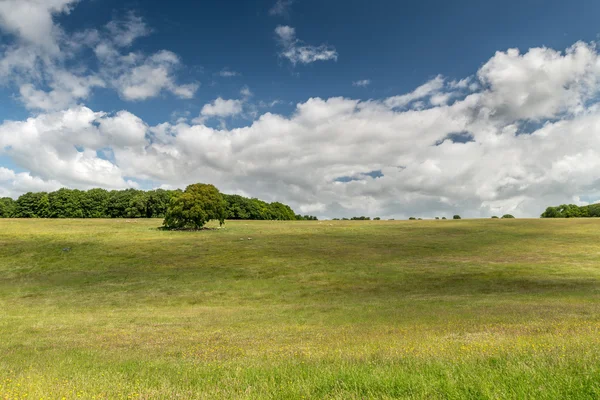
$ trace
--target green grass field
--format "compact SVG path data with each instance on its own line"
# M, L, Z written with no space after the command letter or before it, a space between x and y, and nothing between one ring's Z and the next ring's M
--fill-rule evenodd
M140 398L145 399L237 398L309 399L426 398L454 399L475 398L600 398L600 220L508 220L321 222L227 222L224 229L196 232L159 231L160 220L0 220L0 399Z

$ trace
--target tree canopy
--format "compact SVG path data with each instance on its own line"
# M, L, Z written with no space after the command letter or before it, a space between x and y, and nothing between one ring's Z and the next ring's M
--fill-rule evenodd
M169 229L200 229L211 220L218 220L222 226L227 215L227 205L222 195L215 186L208 184L194 184L188 186L182 194L173 198L170 203L166 213L163 225Z
M180 189L174 190L159 189L147 191L134 189L116 190L109 191L104 189L97 188L84 191L80 190L63 188L54 192L27 193L14 200L10 198L0 198L0 218L164 218L172 199L184 193ZM315 216L303 215L296 215L289 206L279 202L268 203L255 198L250 199L242 196L223 194L227 219L274 220L317 220Z
M600 217L600 204L595 204L584 206L579 206L572 204L565 204L555 207L549 207L541 214L541 218L581 218Z

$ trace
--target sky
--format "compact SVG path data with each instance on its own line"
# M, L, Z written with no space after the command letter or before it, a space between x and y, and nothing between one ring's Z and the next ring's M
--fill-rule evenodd
M296 212L327 218L365 215L389 218L460 216L474 218L510 213L518 217L538 217L547 206L568 203L583 205L600 201L600 59L598 45L600 2L549 0L492 1L290 0L165 1L151 0L0 0L0 196L16 197L30 191L51 191L62 187L124 189L182 188L196 182L215 184L221 191L289 204Z

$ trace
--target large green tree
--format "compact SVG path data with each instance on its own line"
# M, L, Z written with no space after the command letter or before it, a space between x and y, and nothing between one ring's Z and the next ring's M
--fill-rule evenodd
M226 203L218 189L214 186L209 184L194 184L188 186L182 194L172 199L166 213L163 225L169 229L200 229L211 220L218 220L222 226L226 217Z

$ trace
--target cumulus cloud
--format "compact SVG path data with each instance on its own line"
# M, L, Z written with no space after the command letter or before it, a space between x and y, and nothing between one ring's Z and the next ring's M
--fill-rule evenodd
M208 104L204 105L201 111L201 116L206 117L229 117L237 115L241 113L243 109L243 103L241 100L227 99L223 99L220 97Z
M103 70L103 74L118 92L123 99L131 101L145 100L157 96L164 91L168 91L180 98L189 99L193 97L199 86L197 83L193 83L180 85L175 82L174 72L180 64L179 56L169 51L163 50L148 57L130 54L125 56L110 54L106 56L99 54L106 67Z
M412 102L434 94L438 93L443 89L445 80L440 74L433 79L418 87L413 91L409 93L397 96L394 96L386 99L385 104L391 108L401 108L406 106Z
M118 20L113 20L108 23L106 27L113 41L117 46L124 47L128 47L132 45L134 41L141 37L149 35L152 32L143 19L132 12L128 12L126 18Z
M64 111L43 113L23 121L9 121L0 125L0 155L8 157L32 179L76 187L128 187L131 177L177 188L193 182L213 183L226 192L235 192L288 203L298 210L329 217L359 215L402 218L412 215L426 217L460 214L469 217L508 213L520 216L538 216L547 205L571 202L582 204L600 197L600 104L598 100L600 60L594 44L578 43L563 52L538 47L523 53L513 50L496 53L472 77L454 82L437 76L411 92L383 99L364 101L347 98L312 98L298 104L290 117L266 112L247 125L232 129L205 126L205 117L225 118L243 114L245 99L216 99L203 107L199 119L190 123L185 120L151 126L126 110L111 115L79 106ZM17 193L10 172L2 171L1 190Z
M49 52L56 52L59 50L57 40L61 33L60 27L55 24L53 20L54 16L58 14L70 12L71 8L79 0L2 0L0 3L0 28L6 32L12 34L25 43L40 47Z
M333 60L337 62L338 54L334 47L325 44L318 46L306 45L300 40L296 36L295 28L288 26L278 26L275 30L276 36L279 44L282 49L279 55L288 60L294 65L298 63L305 64L309 64L318 61L324 61Z
M168 92L178 97L186 99L193 97L199 86L196 82L182 84L178 83L175 76L182 63L178 56L166 49L149 55L139 52L132 52L128 50L136 39L148 35L151 31L140 17L132 13L126 14L124 18L111 21L100 30L94 29L66 34L53 20L56 15L69 12L77 0L1 0L0 5L0 31L11 34L15 39L0 49L0 83L13 85L18 88L19 98L28 109L51 111L74 106L90 97L96 87L107 87L117 90L123 99L133 101L144 100ZM82 63L78 56L91 49L97 58L99 68L93 68L93 64Z

